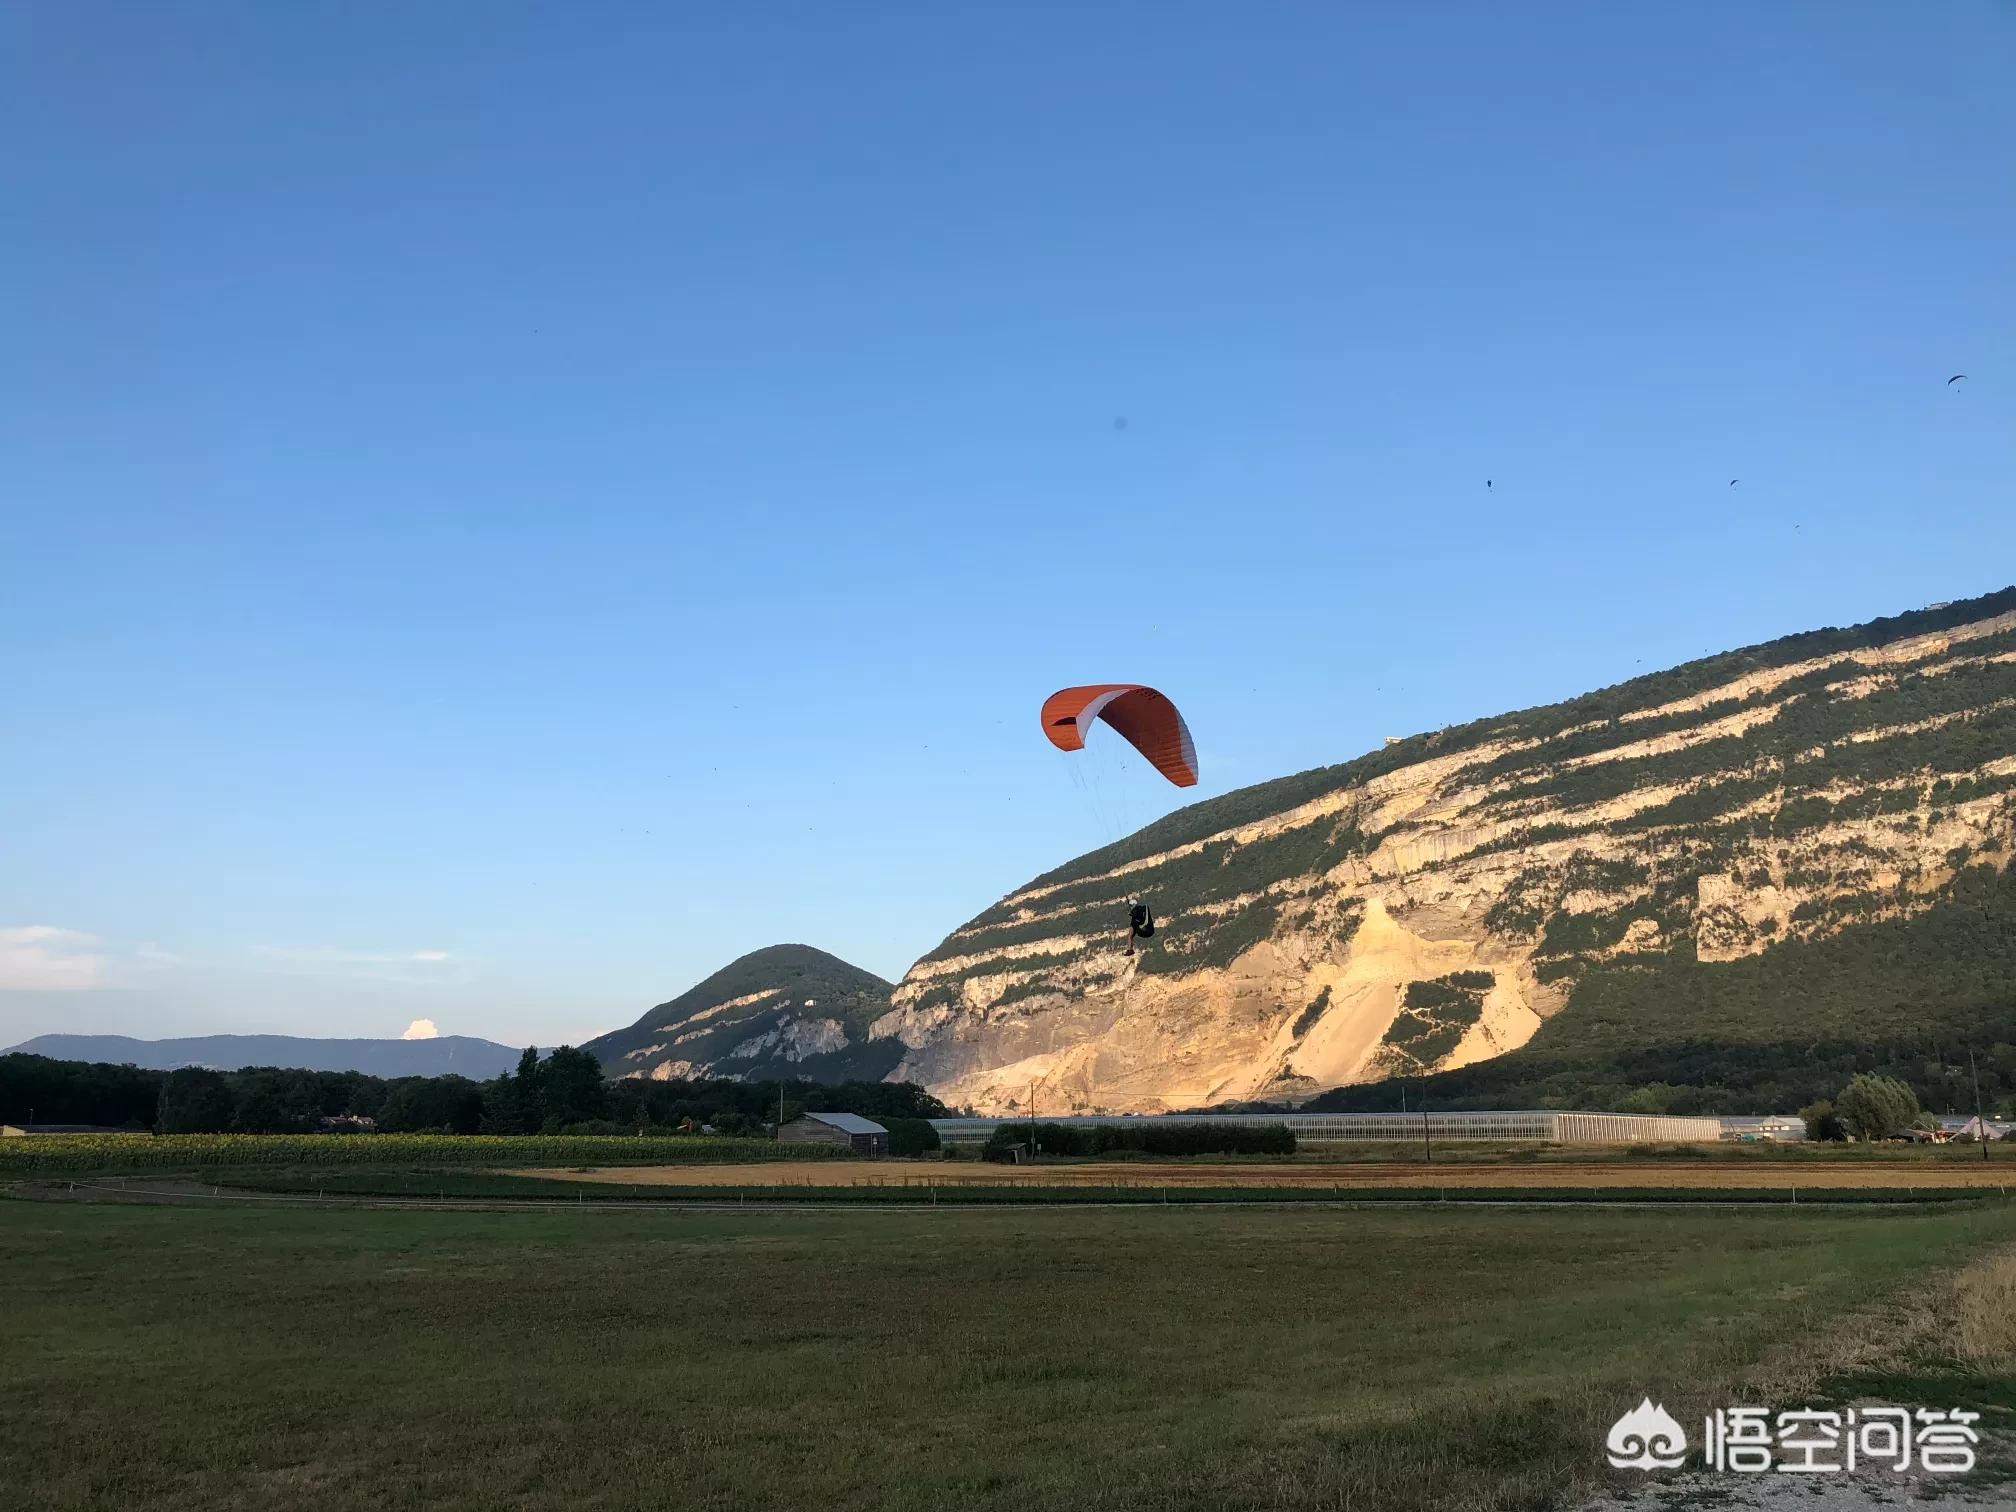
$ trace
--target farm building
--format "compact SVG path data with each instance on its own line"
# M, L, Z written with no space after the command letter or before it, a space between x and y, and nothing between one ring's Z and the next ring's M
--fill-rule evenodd
M880 1156L888 1154L888 1132L883 1126L863 1117L851 1114L818 1112L805 1114L781 1127L778 1136L780 1142L787 1143L826 1145L861 1155Z
M1938 1118L1939 1128L1935 1138L1941 1142L1957 1140L1966 1142L1993 1141L2008 1138L2013 1125L2005 1121L1975 1117L1942 1116Z
M1686 1117L1530 1110L1397 1113L1170 1114L1153 1117L1090 1115L1041 1120L1068 1126L1167 1124L1238 1124L1289 1128L1300 1144L1373 1141L1392 1142L1457 1141L1564 1143L1718 1142L1724 1133L1720 1118ZM998 1126L1016 1118L964 1118L930 1119L943 1144L983 1144Z
M1725 1116L1721 1119L1724 1139L1739 1142L1798 1142L1807 1139L1804 1120L1795 1115L1768 1115L1764 1116Z

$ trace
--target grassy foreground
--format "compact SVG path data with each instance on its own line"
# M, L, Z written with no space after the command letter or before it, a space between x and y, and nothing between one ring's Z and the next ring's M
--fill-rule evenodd
M1602 1169L1597 1178L1572 1170L1509 1172L1502 1168L1353 1168L1337 1179L1283 1181L1280 1169L1171 1163L1146 1167L981 1167L923 1170L904 1162L835 1162L815 1168L787 1164L492 1170L383 1166L348 1169L246 1167L204 1171L182 1190L236 1197L263 1194L291 1199L481 1200L614 1204L719 1203L849 1206L1056 1205L1396 1202L1478 1202L1846 1203L2009 1202L2009 1185L1924 1180L1864 1170L1828 1173L1834 1180L1746 1180L1760 1173L1691 1166L1682 1171ZM91 1185L124 1189L129 1177L94 1179ZM135 1190L151 1185L143 1176L130 1179ZM61 1178L51 1177L44 1187L60 1190Z
M23 1507L189 1509L613 1508L968 1508L1084 1512L1105 1508L1536 1508L1597 1473L1607 1424L1645 1392L1684 1412L1842 1313L1900 1291L2016 1235L2016 1218L2003 1206L1902 1212L1074 1210L914 1213L411 1212L189 1209L1 1201L0 1482Z

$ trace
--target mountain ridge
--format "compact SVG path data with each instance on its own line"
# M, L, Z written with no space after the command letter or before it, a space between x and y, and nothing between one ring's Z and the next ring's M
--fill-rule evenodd
M1514 1056L1558 1017L1604 1040L1586 982L1600 982L1631 1023L1620 1048L1676 1031L1619 984L1653 977L1682 991L1676 1026L1715 997L1696 972L1933 910L1974 871L2006 872L2016 771L2016 589L1723 653L1563 701L1414 736L1355 759L1207 799L1033 879L951 934L908 971L870 1035L904 1045L896 1075L920 1081L946 1101L1006 1112L1040 1080L1050 1104L1142 1112L1228 1101L1308 1098L1331 1088L1457 1071ZM1882 1012L1859 1000L1780 1014L1784 1032L1885 1029ZM1153 900L1164 931L1137 959L1119 950L1126 901L1137 892ZM2000 960L1999 923L1972 928Z
M462 1075L474 1080L486 1080L514 1067L522 1053L519 1049L469 1036L442 1036L426 1039L328 1039L279 1035L214 1035L145 1040L125 1035L42 1034L0 1053L32 1054L62 1060L135 1066L153 1070L173 1070L195 1065L227 1070L261 1067L332 1072L352 1071L383 1077Z
M892 984L831 954L803 944L777 944L746 953L672 999L653 1007L631 1025L587 1041L583 1047L599 1059L607 1076L681 1080L720 1077L749 1080L782 1075L824 1081L882 1078L901 1057L900 1046L868 1044L867 1027L887 1011Z

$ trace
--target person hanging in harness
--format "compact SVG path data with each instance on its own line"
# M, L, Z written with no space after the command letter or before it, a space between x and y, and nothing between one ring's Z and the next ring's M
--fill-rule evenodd
M1130 907L1128 942L1125 954L1130 957L1137 953L1135 942L1151 938L1156 930L1151 911L1145 902L1136 900Z

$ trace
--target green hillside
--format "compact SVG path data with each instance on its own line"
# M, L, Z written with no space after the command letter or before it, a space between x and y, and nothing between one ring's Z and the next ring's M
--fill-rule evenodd
M784 1075L823 1081L878 1078L894 1067L903 1047L892 1041L867 1043L867 1025L888 1010L891 984L828 953L803 944L779 944L745 954L680 995L647 1011L632 1026L592 1039L583 1048L598 1057L609 1077L656 1075L665 1080L730 1075L746 1079Z

